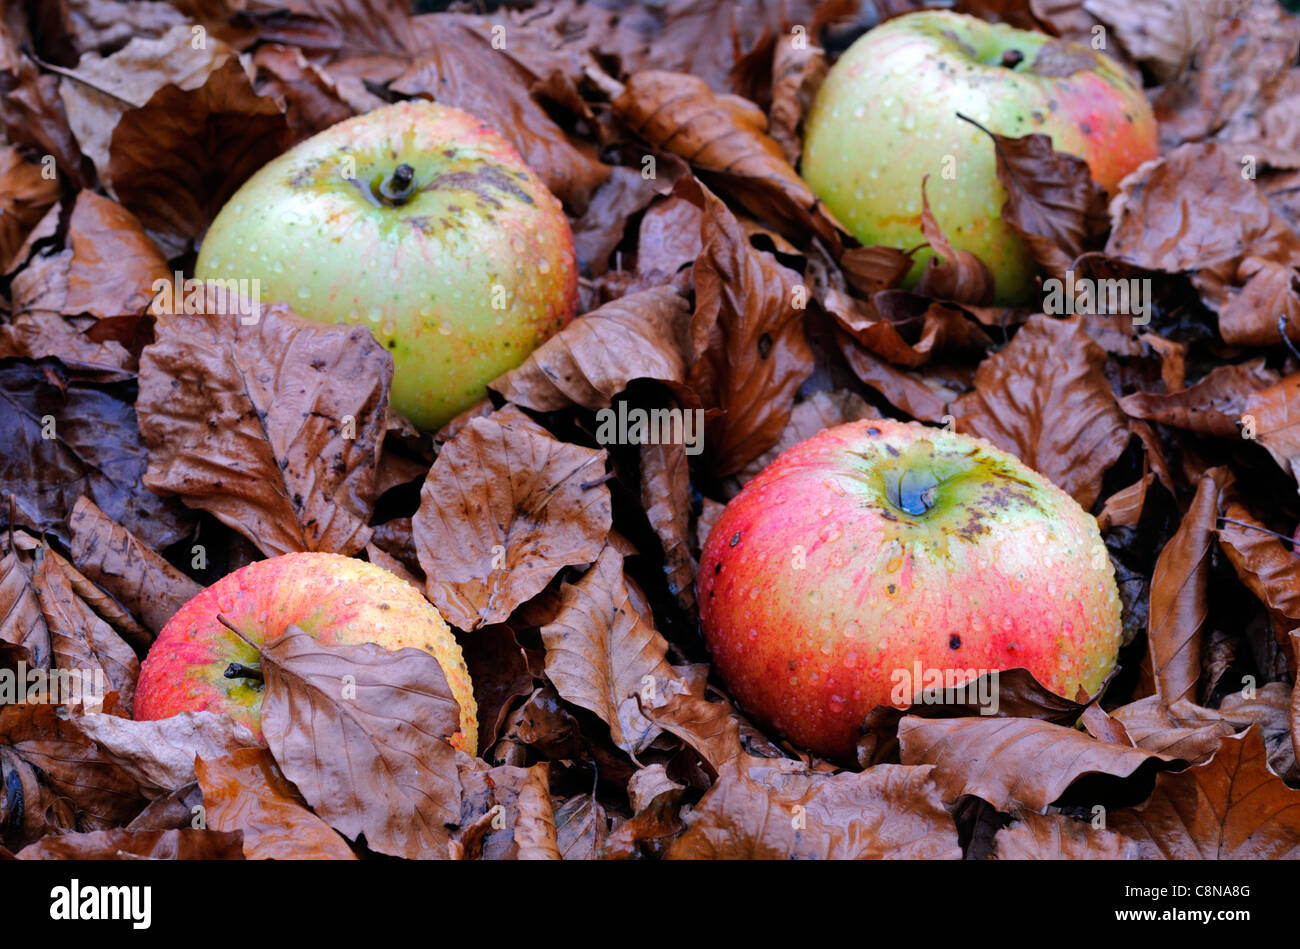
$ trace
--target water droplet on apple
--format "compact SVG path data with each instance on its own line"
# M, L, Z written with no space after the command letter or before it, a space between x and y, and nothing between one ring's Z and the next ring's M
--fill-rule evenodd
M853 117L856 119L861 119L865 117L866 111L865 106L860 105L853 111Z
M842 531L838 525L832 524L823 529L818 533L821 540L828 543L833 542L842 535Z
M438 332L443 335L450 335L452 331L450 324L444 321L438 326Z
M824 505L817 510L817 515L823 518L829 516L833 512L833 508L829 505Z
M312 293L311 288L306 285L301 285L297 290L297 296L301 299L307 299L311 297Z
M372 322L379 322L382 317L382 310L376 306L371 306L367 312L367 318Z

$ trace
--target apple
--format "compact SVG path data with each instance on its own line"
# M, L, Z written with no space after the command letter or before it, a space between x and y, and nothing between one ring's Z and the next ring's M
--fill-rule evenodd
M136 720L162 719L186 711L214 710L231 715L262 741L260 718L263 689L259 652L224 625L223 618L252 642L265 642L279 637L289 625L296 625L323 643L350 645L372 642L392 651L410 647L424 650L437 658L460 709L460 730L449 742L473 755L477 744L476 706L471 681L459 644L438 610L414 587L386 569L352 558L326 553L291 553L256 562L234 571L193 597L170 619L153 644L141 668L134 707Z
M435 429L486 396L486 383L521 364L530 352L573 317L577 303L577 268L572 234L561 205L498 132L464 111L415 99L387 106L336 124L272 160L245 182L219 213L204 238L196 266L198 279L259 280L261 300L285 302L308 320L366 325L394 356L391 405L421 428Z
M958 117L959 112L1003 137L1048 134L1055 149L1084 159L1096 183L1111 194L1122 177L1158 154L1156 121L1141 89L1108 56L1081 45L947 11L925 11L897 17L863 35L834 65L817 95L807 120L801 171L810 188L859 241L909 250L921 245L922 181L928 175L927 193L933 214L954 247L980 256L993 273L995 301L1008 304L1026 303L1033 297L1035 265L1022 239L1000 218L1006 192L997 178L994 143L982 130ZM907 282L914 283L931 251L917 253Z
M700 559L698 593L703 633L721 679L748 714L799 746L836 760L851 759L861 722L876 705L909 706L937 672L955 685L976 679L972 672L1024 667L1053 692L1073 699L1079 686L1093 694L1114 666L1121 639L1120 603L1112 569L1094 519L1063 491L1013 457L981 439L913 423L868 419L827 429L781 454L730 501L709 534Z

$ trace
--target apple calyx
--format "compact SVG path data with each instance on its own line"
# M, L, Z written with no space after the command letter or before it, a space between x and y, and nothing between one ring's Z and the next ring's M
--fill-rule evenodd
M1024 61L1024 55L1019 49L1009 49L1004 51L1001 57L1001 65L1010 69L1014 69Z

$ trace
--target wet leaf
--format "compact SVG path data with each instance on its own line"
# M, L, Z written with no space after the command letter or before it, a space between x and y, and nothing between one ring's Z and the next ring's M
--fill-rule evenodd
M506 619L516 607L536 594L565 566L596 561L611 526L610 490L601 483L607 453L560 442L517 411L473 420L443 448L421 491L421 505L412 522L419 561L427 577L427 594L449 621L466 631Z

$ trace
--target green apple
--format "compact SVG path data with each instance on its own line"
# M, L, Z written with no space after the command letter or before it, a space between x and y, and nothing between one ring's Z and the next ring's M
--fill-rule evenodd
M274 159L246 181L217 216L203 241L195 272L199 279L256 280L262 302L283 301L309 320L366 325L392 353L396 367L390 404L424 429L437 428L485 396L487 383L516 366L574 315L577 298L577 269L572 235L562 206L497 131L461 110L421 100L401 102L336 124Z
M958 117L959 112L1003 137L1048 134L1055 149L1084 159L1095 181L1109 193L1127 173L1158 154L1156 122L1141 89L1108 57L1087 47L945 11L924 11L895 18L862 36L832 67L807 120L801 171L808 184L852 234L863 243L910 249L921 245L922 181L928 175L927 193L935 218L955 248L976 253L992 270L997 303L1025 303L1033 296L1036 266L1023 241L1000 217L1006 194L997 177L993 140L978 128ZM908 282L915 282L930 252L917 253Z

